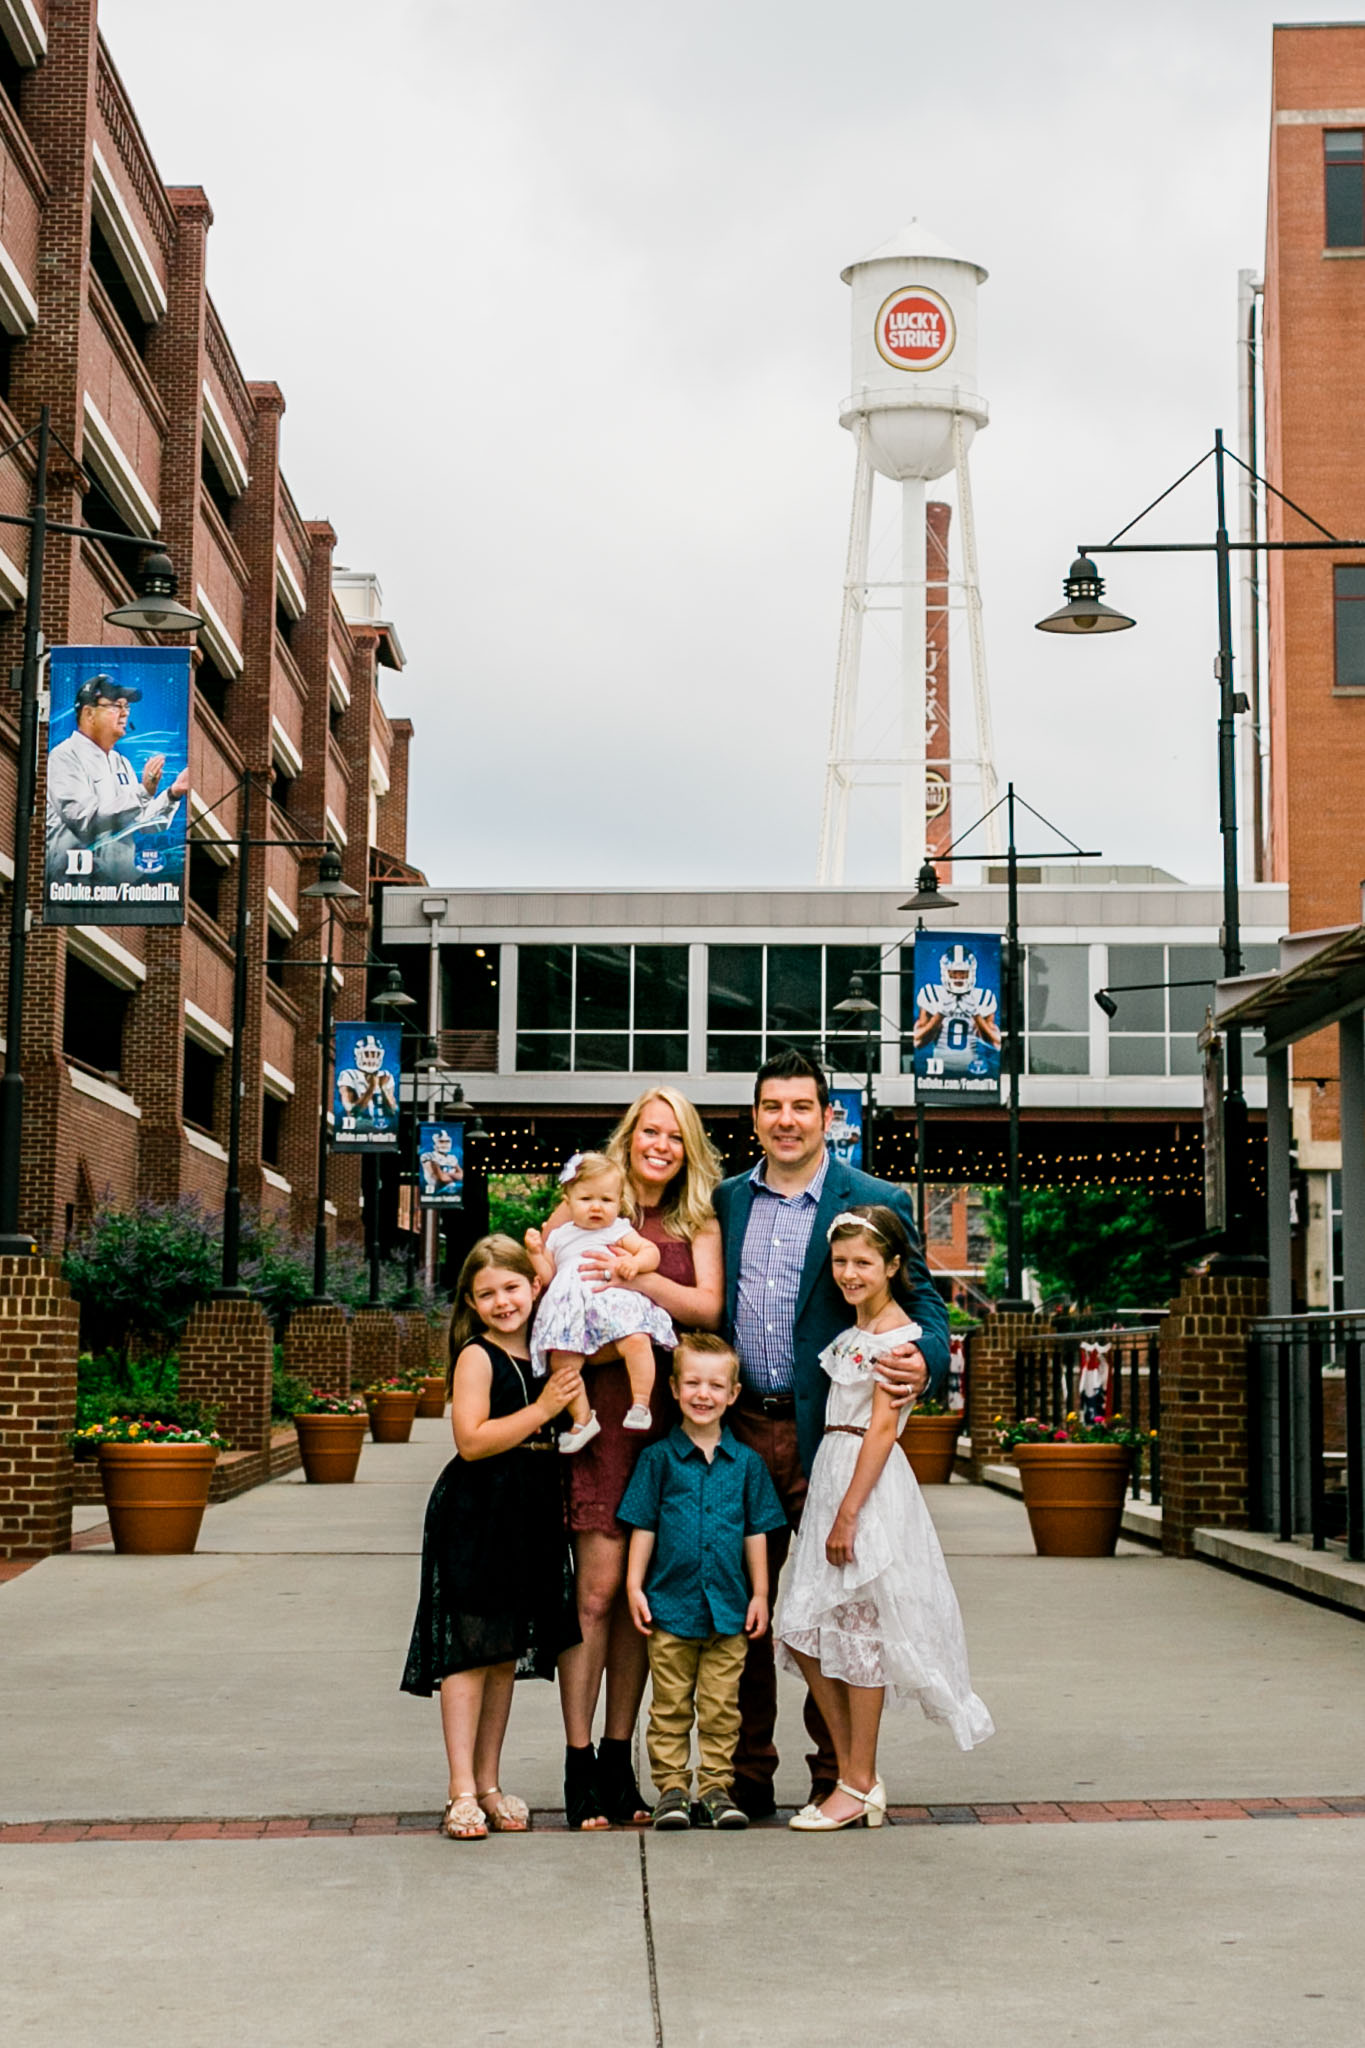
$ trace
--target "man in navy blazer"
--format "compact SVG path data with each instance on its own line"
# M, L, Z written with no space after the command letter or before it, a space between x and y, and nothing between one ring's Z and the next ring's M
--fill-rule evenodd
M841 1212L876 1202L890 1207L905 1226L911 1249L906 1275L920 1339L883 1355L881 1371L906 1399L946 1388L949 1360L947 1311L929 1276L907 1192L834 1160L824 1142L831 1115L827 1079L818 1065L799 1050L778 1052L759 1070L754 1089L754 1129L763 1157L754 1168L726 1180L714 1192L725 1256L725 1329L741 1359L741 1391L729 1419L734 1434L764 1458L787 1515L789 1527L768 1536L770 1584L774 1589L804 1502L808 1474L823 1429L828 1383L818 1356L853 1317L832 1276L826 1232ZM776 1679L771 1633L750 1643L741 1690L741 1731L735 1759L735 1800L755 1819L774 1811ZM804 1718L816 1751L810 1757L813 1800L827 1797L837 1774L828 1729L809 1694Z

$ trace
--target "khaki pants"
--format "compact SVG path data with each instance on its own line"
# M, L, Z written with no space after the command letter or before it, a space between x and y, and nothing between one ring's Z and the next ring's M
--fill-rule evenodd
M676 1637L655 1624L647 1641L653 1695L646 1738L650 1769L658 1795L676 1789L688 1793L691 1782L691 1736L695 1712L699 1752L698 1793L730 1792L734 1751L740 1728L739 1685L749 1644L744 1634L694 1639Z

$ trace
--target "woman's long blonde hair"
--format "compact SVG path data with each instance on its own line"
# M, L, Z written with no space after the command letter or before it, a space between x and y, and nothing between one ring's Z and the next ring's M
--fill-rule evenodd
M691 1241L713 1217L712 1193L724 1174L721 1158L705 1131L696 1107L680 1092L668 1085L654 1085L638 1096L612 1132L605 1146L606 1156L623 1171L627 1196L638 1218L639 1205L630 1175L630 1155L635 1130L647 1106L657 1098L673 1112L683 1141L684 1160L663 1204L661 1220L668 1235Z

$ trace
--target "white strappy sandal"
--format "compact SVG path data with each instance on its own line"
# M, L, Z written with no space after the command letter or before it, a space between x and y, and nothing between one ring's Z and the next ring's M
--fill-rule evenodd
M861 1810L841 1819L828 1818L818 1805L810 1804L791 1817L788 1825L791 1830L803 1832L836 1832L853 1826L880 1827L887 1821L887 1806L885 1786L879 1778L870 1789L864 1792L840 1780L836 1781L836 1788L861 1803Z

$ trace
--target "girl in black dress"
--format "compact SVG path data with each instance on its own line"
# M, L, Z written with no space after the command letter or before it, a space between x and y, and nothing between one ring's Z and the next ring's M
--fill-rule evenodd
M582 1389L576 1368L532 1382L528 1333L539 1285L524 1247L505 1235L482 1238L464 1262L458 1285L447 1382L457 1454L436 1481L425 1516L418 1611L401 1689L426 1696L439 1688L450 1778L442 1831L453 1839L481 1839L493 1831L524 1832L530 1819L525 1802L499 1790L500 1755L516 1676L554 1677L559 1655L580 1640L554 1420Z

